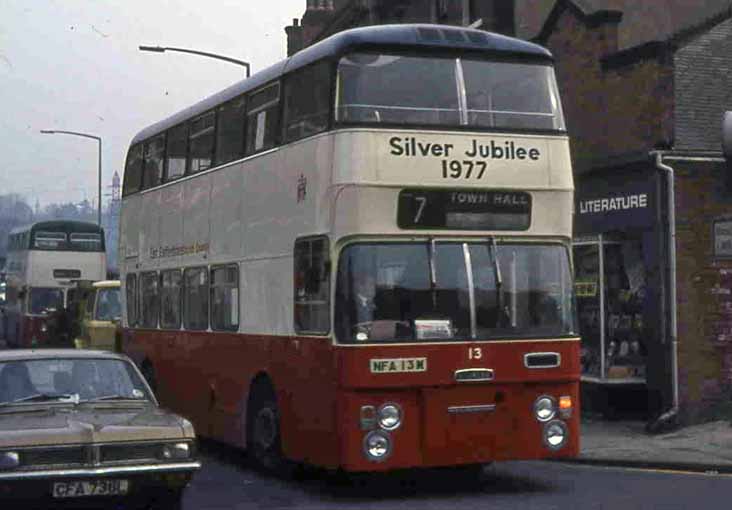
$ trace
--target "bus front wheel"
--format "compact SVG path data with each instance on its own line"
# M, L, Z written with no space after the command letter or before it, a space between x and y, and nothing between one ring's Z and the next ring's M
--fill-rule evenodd
M269 473L278 474L284 469L285 463L282 453L281 445L279 413L274 392L270 385L260 384L254 388L249 407L247 423L247 446L253 462L257 468Z

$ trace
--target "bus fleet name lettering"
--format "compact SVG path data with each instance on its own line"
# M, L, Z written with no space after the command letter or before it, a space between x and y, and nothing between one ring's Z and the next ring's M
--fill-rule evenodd
M150 248L150 259L165 258L175 256L189 255L199 253L204 253L208 251L209 247L208 243L194 243L196 244L181 246L166 246L155 248Z

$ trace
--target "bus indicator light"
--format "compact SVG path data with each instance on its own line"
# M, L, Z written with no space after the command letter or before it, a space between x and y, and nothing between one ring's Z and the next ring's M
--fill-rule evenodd
M572 412L572 401L571 396L566 395L559 398L559 412L561 417L566 419L570 417Z

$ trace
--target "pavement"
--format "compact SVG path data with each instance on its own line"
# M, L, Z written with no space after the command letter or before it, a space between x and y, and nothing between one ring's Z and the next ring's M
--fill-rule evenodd
M684 427L671 432L657 435L649 435L644 431L645 421L592 421L584 420L581 426L581 451L579 457L570 462L600 465L707 472L732 473L732 425L727 421L717 421Z

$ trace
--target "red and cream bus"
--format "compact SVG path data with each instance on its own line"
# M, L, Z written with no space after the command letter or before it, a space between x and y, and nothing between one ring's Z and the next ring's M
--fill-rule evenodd
M477 30L425 25L366 27L339 33L139 133L131 143L126 164L120 234L121 277L124 287L124 349L139 363L165 404L193 420L200 434L249 449L257 463L268 468L288 459L346 471L380 471L406 467L475 465L496 460L565 457L578 454L579 341L575 315L570 252L573 186L569 149L550 53L534 44Z
M66 305L69 290L77 280L103 280L106 275L106 260L103 228L88 222L54 220L35 223L29 226L16 228L11 231L8 238L6 303L2 322L5 339L10 347L27 347L40 346L58 340L49 338L51 334L49 320L52 313L63 309Z

